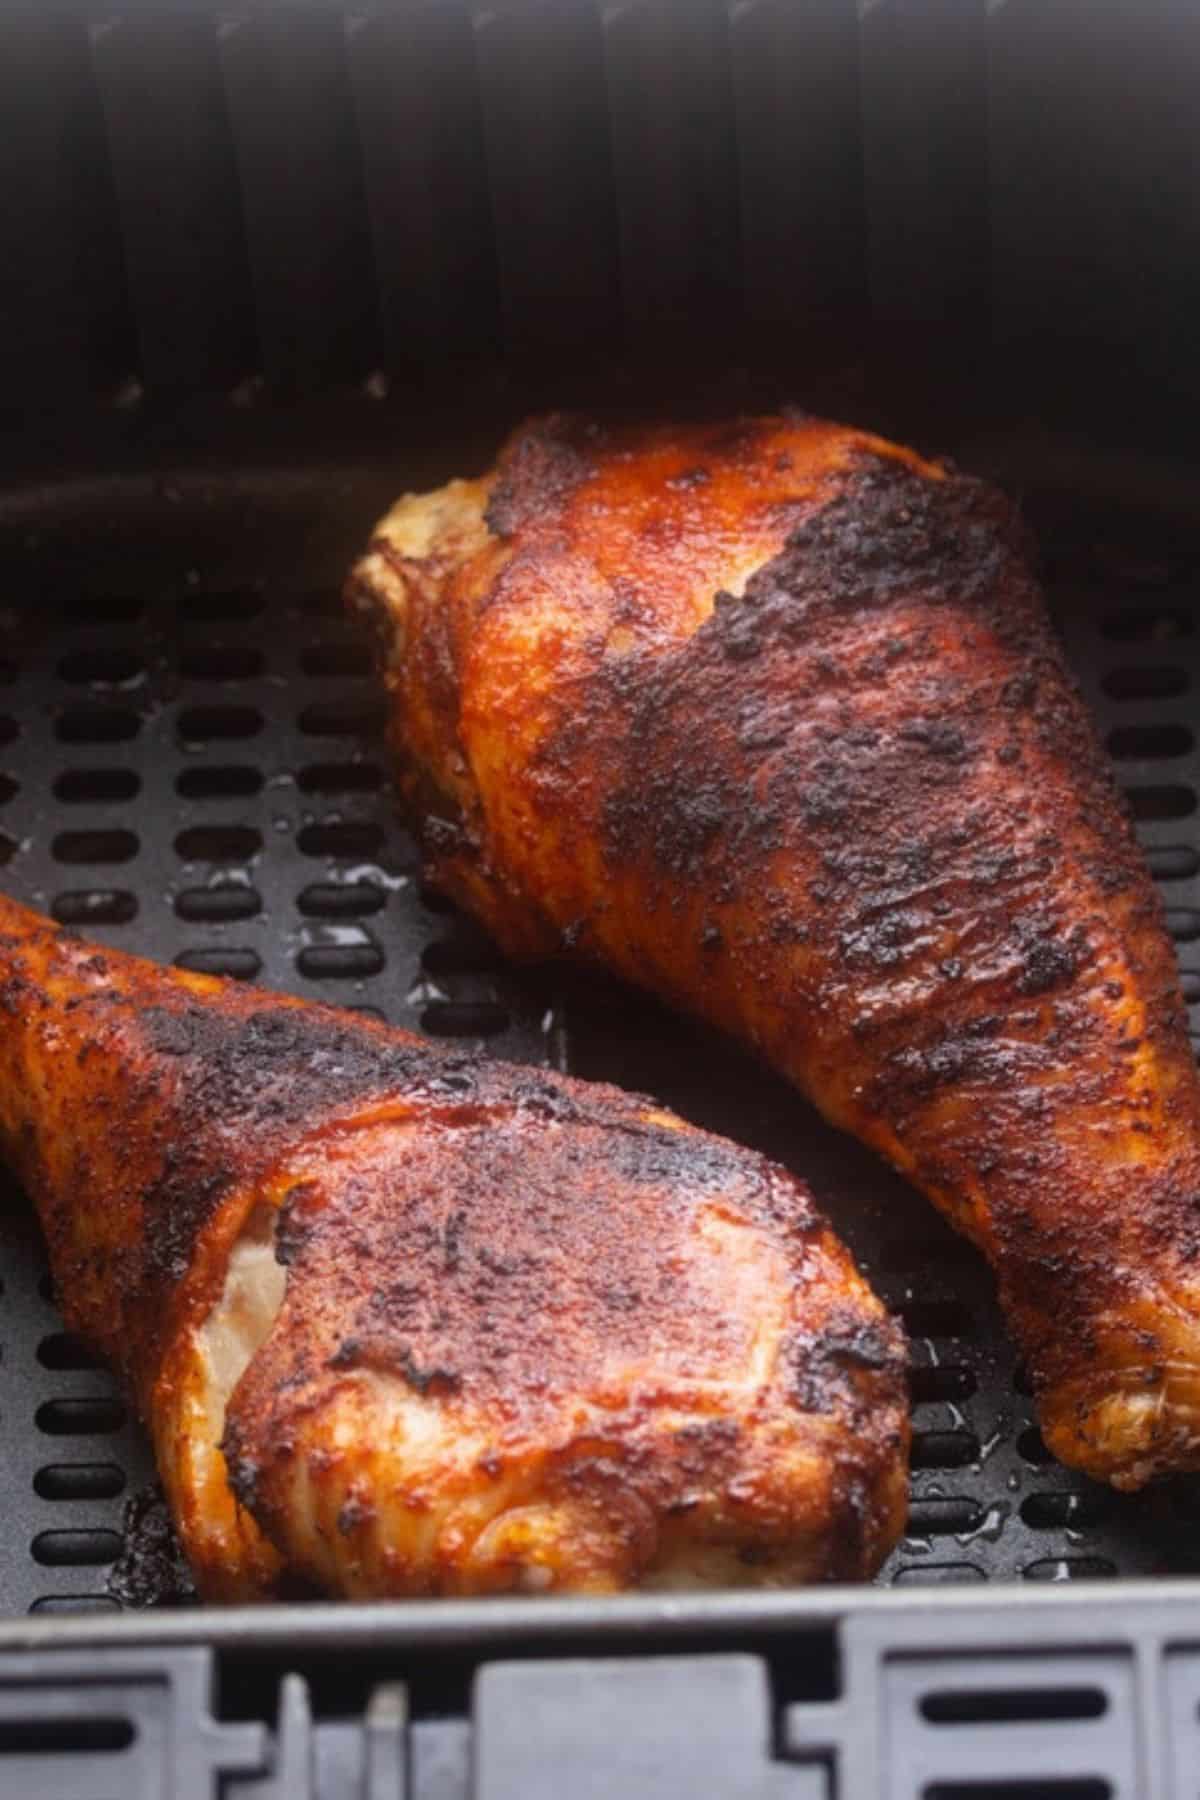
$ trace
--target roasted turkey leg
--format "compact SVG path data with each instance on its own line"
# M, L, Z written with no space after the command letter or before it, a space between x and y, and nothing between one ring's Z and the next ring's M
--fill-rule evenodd
M1130 1489L1159 1471L1200 1467L1200 1099L1173 956L1154 887L1046 615L1017 518L997 491L873 437L796 415L715 426L612 431L560 416L518 430L489 476L403 499L383 521L348 590L380 630L404 794L423 827L429 877L476 913L514 956L586 955L740 1036L788 1076L833 1120L880 1150L988 1254L1036 1386L1045 1437L1060 1459Z
M205 1597L246 1600L276 1595L292 1580L350 1596L789 1582L870 1574L904 1525L907 1434L902 1338L798 1183L780 1168L618 1090L450 1053L365 1019L97 949L0 899L0 1143L39 1208L64 1317L116 1366L141 1406L182 1541Z

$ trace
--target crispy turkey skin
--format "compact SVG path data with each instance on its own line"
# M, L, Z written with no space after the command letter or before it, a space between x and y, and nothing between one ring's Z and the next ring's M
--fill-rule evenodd
M567 416L533 421L513 435L490 474L398 502L349 581L348 602L372 617L381 642L403 793L422 830L429 878L478 915L511 955L589 957L741 1037L797 1084L832 1120L880 1150L987 1253L1036 1386L1044 1435L1060 1459L1129 1489L1161 1471L1200 1467L1200 1100L1172 950L1151 879L1046 615L1018 518L998 491L865 433L794 415L703 426L611 429Z
M91 947L8 900L0 900L0 1145L37 1204L65 1319L117 1367L147 1420L172 1512L203 1597L252 1601L303 1588L359 1597L793 1582L869 1575L904 1526L907 1437L903 1339L797 1181L781 1169L618 1089L454 1054L369 1020Z

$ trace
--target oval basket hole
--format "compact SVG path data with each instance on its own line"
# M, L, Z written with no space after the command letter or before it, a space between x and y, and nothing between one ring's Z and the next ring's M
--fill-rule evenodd
M135 1741L136 1731L131 1720L118 1716L71 1717L57 1713L45 1718L0 1719L0 1756L35 1756L43 1754L58 1756L73 1753L110 1753L124 1751ZM36 1603L37 1610L49 1610L45 1601Z
M1177 697L1187 691L1189 680L1187 670L1177 666L1121 667L1111 671L1104 677L1102 685L1104 693L1115 700L1163 699Z
M63 616L74 624L101 626L130 623L141 617L145 607L144 599L134 595L114 593L73 597L63 604Z
M978 1460L980 1452L979 1441L975 1434L967 1431L952 1430L920 1432L915 1433L912 1442L911 1465L914 1469L929 1468L954 1468L966 1466Z
M64 771L56 780L53 789L56 799L67 804L109 804L127 801L135 797L141 789L141 778L135 771L126 769L81 769Z
M902 1239L890 1239L884 1244L881 1255L881 1268L893 1272L919 1271L925 1274L931 1267L942 1268L959 1264L978 1267L979 1251L963 1237L951 1238L948 1234L935 1237L910 1236Z
M343 616L344 605L341 594L336 587L310 589L299 596L298 603L301 610L311 615L338 618Z
M377 854L384 842L384 833L381 826L371 821L337 821L307 825L297 835L297 845L302 854L315 857L368 858Z
M387 714L381 701L365 701L352 703L315 703L301 710L298 721L299 729L307 735L322 737L365 737L378 735Z
M113 828L105 830L63 832L54 837L51 848L55 860L64 864L111 864L128 862L136 857L140 848L138 836L131 831Z
M1170 934L1177 942L1190 943L1200 937L1200 910L1188 908L1172 908L1165 911L1165 923Z
M296 782L302 792L317 794L329 794L377 791L383 784L383 770L376 765L368 762L316 763L301 769Z
M918 1365L909 1371L909 1388L913 1404L947 1403L969 1399L977 1390L977 1377L971 1369L958 1365Z
M118 1465L109 1463L47 1465L39 1470L34 1479L34 1490L40 1498L50 1501L91 1501L114 1498L123 1491L126 1483L125 1473Z
M254 736L262 729L264 721L261 713L254 707L229 705L187 708L179 716L177 722L178 737L186 744L203 744L208 742L242 739Z
M185 770L177 777L176 790L181 797L191 799L216 799L249 797L258 794L263 787L264 779L260 771L252 766L239 765L198 767Z
M4 772L0 772L0 804L5 804L15 797L20 790L20 784L15 778Z
M185 890L177 896L174 903L177 915L190 922L205 923L223 923L240 921L256 916L261 910L261 897L256 889L239 884L228 883L210 887Z
M261 959L257 952L248 948L211 947L185 950L174 959L177 968L210 975L221 976L237 980L253 980L261 970Z
M178 834L175 840L175 852L186 862L240 862L254 857L262 848L262 835L256 828L233 825L215 825L189 828Z
M60 660L58 670L60 678L71 683L108 687L116 687L128 685L140 679L145 673L144 659L134 650L107 646L96 646L71 652Z
M1200 1523L1200 1480L1193 1476L1179 1478L1171 1484L1170 1495L1172 1507L1177 1516L1192 1524Z
M1019 1434L1017 1441L1018 1454L1027 1462L1036 1466L1046 1466L1054 1464L1056 1460L1036 1427L1030 1427Z
M1111 1800L1113 1790L1108 1782L1101 1778L1080 1778L1040 1775L1029 1778L987 1778L928 1783L923 1790L923 1800Z
M899 1309L907 1330L912 1337L931 1338L969 1334L973 1327L972 1317L967 1307L958 1301L913 1301L905 1304Z
M1175 641L1191 634L1193 626L1192 614L1184 607L1147 606L1122 608L1109 614L1102 620L1101 629L1105 636L1116 641L1161 643Z
M1093 1719L1101 1716L1107 1711L1108 1701L1104 1691L1094 1686L946 1690L925 1695L920 1702L920 1712L929 1722L939 1724L1014 1723L1048 1720Z
M380 911L386 903L386 894L382 888L370 882L322 883L311 884L303 889L297 900L298 909L304 916L335 919L366 916Z
M1030 1495L1022 1504L1019 1514L1025 1524L1034 1530L1082 1530L1101 1524L1111 1513L1111 1504L1104 1494L1060 1492Z
M437 916L447 916L455 914L456 909L452 900L432 886L422 884L419 889L420 904L428 911Z
M421 1028L430 1035L437 1037L486 1037L496 1035L506 1030L510 1022L507 1010L501 1004L490 1002L466 1002L436 1001L426 1006L421 1015Z
M1156 725L1120 727L1110 732L1107 741L1108 753L1116 760L1143 760L1166 759L1185 755L1195 747L1194 733L1182 724L1164 724Z
M121 1611L120 1603L108 1595L54 1595L39 1598L30 1604L29 1611L34 1614L74 1615L102 1613L116 1613Z
M355 643L323 643L306 648L301 653L300 663L303 674L312 678L356 678L371 674L372 659L366 647Z
M78 744L123 742L131 740L138 735L142 722L139 714L131 708L91 706L81 706L65 710L56 721L56 735L61 742Z
M1117 584L1124 588L1146 592L1165 589L1170 583L1186 578L1189 562L1179 551L1156 544L1151 548L1144 532L1140 542L1108 538L1090 544L1086 567L1088 571L1109 585Z
M253 618L262 610L264 603L263 594L252 588L231 588L224 590L206 591L189 594L181 604L180 611L184 620L217 621L238 621Z
M1125 790L1127 799L1134 818L1140 822L1155 822L1175 820L1190 816L1196 809L1196 797L1192 789L1181 785L1150 785L1132 787Z
M92 1370L103 1366L102 1362L79 1337L72 1333L58 1332L44 1337L38 1345L37 1356L40 1365L51 1370Z
M266 662L262 652L252 646L203 646L187 650L181 654L179 667L181 676L188 681L231 682L260 677Z
M125 1409L120 1402L110 1397L97 1396L85 1398L65 1398L46 1401L38 1408L35 1418L37 1428L45 1434L54 1436L111 1434L121 1429L125 1421Z
M894 1585L918 1585L941 1586L965 1585L984 1582L987 1578L982 1568L965 1562L911 1565L899 1570L894 1578Z
M113 1530L93 1529L49 1530L39 1533L33 1540L31 1551L34 1561L43 1566L96 1566L114 1563L120 1554L122 1546L121 1538Z
M308 946L299 951L297 965L301 973L309 979L364 979L381 972L385 964L384 952L374 943Z
M910 1506L907 1527L907 1536L927 1536L972 1532L984 1522L984 1509L979 1503L965 1497L937 1497L914 1500Z
M501 958L494 944L480 932L476 935L465 929L461 935L451 939L438 940L426 946L421 955L421 964L426 971L435 975L486 973L496 968Z
M1144 852L1149 867L1153 876L1160 881L1172 881L1194 877L1200 870L1200 853L1189 846L1179 845L1147 847Z
M53 917L61 924L73 927L99 925L127 924L137 916L138 902L135 894L122 890L90 889L62 893L55 897L51 909Z
M1112 1578L1118 1573L1116 1566L1106 1558L1086 1556L1080 1557L1048 1558L1028 1565L1023 1572L1024 1580L1055 1582Z

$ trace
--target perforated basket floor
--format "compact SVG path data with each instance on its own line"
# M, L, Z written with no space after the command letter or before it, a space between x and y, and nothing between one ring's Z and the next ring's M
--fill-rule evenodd
M346 563L386 498L425 472L339 468L63 486L11 495L0 513L0 879L10 893L115 946L351 1006L370 1007L393 1023L651 1090L701 1122L769 1151L805 1174L912 1335L915 1435L911 1532L882 1573L885 1583L963 1583L1199 1570L1200 1484L1175 1482L1125 1501L1058 1467L1045 1451L980 1259L875 1160L830 1132L796 1096L739 1055L624 991L505 971L480 935L422 892L413 847L391 808L379 736L381 713L365 647L342 618L337 593ZM1163 526L1033 496L1026 506L1046 545L1055 613L1137 815L1180 950L1188 999L1200 1002L1200 837L1193 684L1200 672L1200 543ZM144 1444L105 1375L59 1328L30 1214L14 1192L0 1219L0 1607L6 1612L117 1608L109 1586L128 1500L152 1474Z

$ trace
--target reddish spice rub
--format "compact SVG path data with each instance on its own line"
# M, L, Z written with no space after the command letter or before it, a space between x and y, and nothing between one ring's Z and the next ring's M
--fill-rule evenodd
M834 1121L877 1147L992 1258L1006 1310L1034 1376L1046 1438L1061 1459L1129 1488L1161 1470L1200 1467L1200 1093L1162 908L1103 755L1046 616L1021 523L997 490L871 436L795 415L719 425L615 430L556 416L518 430L490 476L399 502L353 575L347 597L373 617L383 646L402 789L423 828L429 876L479 916L511 954L587 956L738 1035L794 1080Z
M369 1020L96 949L0 899L0 1142L37 1203L66 1320L117 1366L149 1424L173 1515L203 1596L246 1600L311 1589L360 1596L822 1579L870 1574L903 1527L907 1439L902 1338L792 1175L616 1089L451 1053Z

